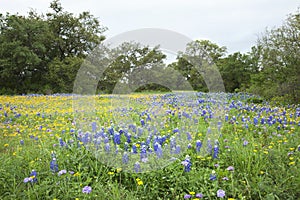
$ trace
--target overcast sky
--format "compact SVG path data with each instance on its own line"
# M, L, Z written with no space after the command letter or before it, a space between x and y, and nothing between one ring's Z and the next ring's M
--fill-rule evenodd
M107 38L112 37L127 31L143 28L157 28L168 29L183 34L192 39L208 39L220 46L226 46L229 54L238 51L245 52L250 51L251 46L255 45L258 35L264 32L266 28L273 28L281 25L286 18L288 14L296 12L300 5L300 0L101 0L61 0L62 6L65 10L74 13L79 13L83 11L89 11L96 17L109 29L105 34ZM32 8L39 13L45 13L49 8L51 0L0 0L0 12L4 13L8 12L12 14L17 13L24 15Z

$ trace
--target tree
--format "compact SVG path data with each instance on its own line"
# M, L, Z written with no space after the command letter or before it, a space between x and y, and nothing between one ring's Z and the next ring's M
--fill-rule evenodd
M282 26L278 28L266 31L264 35L258 40L257 49L260 49L256 53L259 60L258 65L259 69L259 73L255 74L251 77L252 83L251 90L249 91L255 92L268 98L279 96L285 97L285 100L289 100L291 102L299 102L300 98L300 85L299 83L300 77L300 14L298 10L295 14L290 15Z
M251 66L251 56L247 54L241 54L240 52L236 52L224 58L220 59L217 63L219 69L225 85L226 92L234 92L244 90L249 87L251 74L255 72Z
M222 78L214 76L217 70L214 66L216 62L218 62L221 57L225 55L226 49L225 47L219 47L218 45L207 40L197 40L191 42L187 44L185 52L180 52L177 58L177 62L172 64L175 70L178 70L186 79L190 83L194 90L203 91L208 91L209 89L207 86L208 82L212 82L216 81L219 85L219 80L214 80L217 78ZM212 74L213 76L208 77Z
M131 75L139 71L143 71L143 73L149 72L149 70L155 65L159 64L163 65L163 60L167 57L159 49L158 47L151 48L147 46L143 46L138 43L133 43L125 42L116 48L111 50L111 61L109 66L104 72L102 77L99 82L98 86L99 90L109 93L113 92L117 83L120 82L129 86L134 86L141 85L143 80L138 76L132 77ZM149 85L147 86L142 86L139 90L147 90L150 86L152 90L157 86Z
M0 77L1 93L39 93L44 92L44 86L51 90L59 92L73 92L68 85L73 83L74 80L68 79L76 76L78 65L73 63L78 63L98 45L105 39L102 33L107 29L100 24L97 18L95 18L88 12L83 12L77 16L71 13L64 11L59 1L56 0L51 3L52 12L47 13L46 16L40 15L33 11L28 12L28 16L12 15L8 13L5 15L0 14ZM64 82L66 88L62 88L57 86L56 81L60 74L54 76L53 72L57 70L60 62L64 76L69 77Z
M83 58L106 38L101 34L108 29L105 27L101 26L99 20L92 15L88 12L81 12L78 17L73 15L75 14L64 11L59 0L55 0L51 3L50 7L53 11L46 14L50 29L53 35L53 40L51 44L49 55L52 58L58 58L62 60L67 57L74 56Z
M28 17L7 14L6 16L1 18L0 37L0 81L2 86L8 90L20 93L27 92L31 90L38 90L38 88L43 82L43 75L47 70L46 66L47 64L47 44L49 44L49 30L47 24L41 18L33 16L33 13L29 13Z

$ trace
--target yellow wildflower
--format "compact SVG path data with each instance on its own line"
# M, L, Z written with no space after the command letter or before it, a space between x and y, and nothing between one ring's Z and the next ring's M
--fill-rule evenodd
M290 162L289 165L295 165L295 164L294 160L293 162Z
M77 172L72 176L80 176L80 174L81 173Z

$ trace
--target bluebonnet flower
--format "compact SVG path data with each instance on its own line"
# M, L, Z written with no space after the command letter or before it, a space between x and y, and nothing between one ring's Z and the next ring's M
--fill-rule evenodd
M151 118L149 114L148 113L146 120L147 121L151 121Z
M24 140L20 140L20 144L23 145L24 145Z
M92 192L92 188L90 186L86 186L82 189L82 193L84 193L88 194Z
M220 188L217 192L217 197L222 198L226 197L225 196L225 191L221 189Z
M57 172L58 170L58 165L56 159L57 158L52 158L52 160L50 162L50 170L53 172Z
M175 133L179 132L179 129L177 128L176 127L173 131L173 133Z
M91 127L92 125L92 132L96 132L97 128L96 122L92 122Z
M137 148L136 144L133 144L132 147L132 152L135 154L137 154Z
M214 148L213 159L217 159L218 157L219 152L219 148L216 144Z
M114 143L116 144L120 144L121 142L120 133L116 132L114 134Z
M214 174L210 174L209 180L213 181L217 179L217 176Z
M192 147L191 143L189 143L187 147L189 149L193 148Z
M111 144L107 143L105 145L105 150L108 154L110 151L110 145Z
M225 121L228 121L229 119L229 118L228 114L225 114Z
M134 171L137 173L141 171L140 163L138 162L137 161L134 165Z
M212 152L212 146L211 141L209 138L207 141L207 151L211 156Z
M200 152L202 146L202 142L199 140L197 140L196 143L196 151L199 152Z
M188 156L186 156L185 160L180 163L184 166L184 171L186 172L190 172L191 170L192 162L190 161L190 157Z
M30 174L30 178L33 180L30 182L37 182L38 181L37 178L37 172L34 170L33 169L31 173Z
M129 160L129 158L127 152L124 152L124 153L122 157L122 162L125 164L127 164Z
M253 120L254 125L257 125L258 124L258 120L255 116Z
M192 140L192 137L190 133L188 132L186 132L187 138L188 141Z
M175 152L175 154L180 154L181 150L181 149L180 145L176 145Z
M145 145L144 145L141 147L140 158L143 162L144 160L145 162L145 160L147 157L147 150Z
M160 144L156 143L157 145L157 147L155 152L158 158L161 158L163 153L162 150L162 148Z
M155 142L153 146L154 151L156 152L158 148L159 143L157 142Z
M59 138L59 143L61 147L67 146L66 145L66 143L61 139L63 138Z
M131 143L131 134L129 132L126 136L127 140L127 143Z
M145 123L144 119L141 119L140 122L143 127L145 124Z
M188 199L192 198L192 195L188 194L185 194L184 197L184 199Z
M111 135L115 134L114 133L114 129L111 127L112 128L108 128L108 133Z
M104 138L104 143L106 143L104 144L109 143L109 139L106 135Z

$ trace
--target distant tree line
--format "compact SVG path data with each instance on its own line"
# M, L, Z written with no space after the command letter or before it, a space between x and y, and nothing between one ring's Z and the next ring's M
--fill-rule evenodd
M132 42L127 42L113 49L107 49L106 53L111 60L108 67L102 75L97 86L97 92L106 93L112 93L118 82L128 83L129 77L132 72L142 69L150 71L156 67L161 67L162 73L168 73L174 81L177 77L175 70L185 79L172 84L180 85L182 81L188 81L194 90L208 92L207 78L203 76L203 72L210 70L210 66L216 66L223 80L226 92L249 92L260 95L268 99L274 98L292 103L298 103L300 99L300 15L298 10L295 14L289 15L282 26L265 32L258 40L248 53L236 52L227 56L226 47L221 47L208 40L197 40L187 44L184 52L178 52L176 61L170 64L165 64L166 56L158 46L153 48ZM102 25L99 20L88 12L83 12L78 15L65 11L58 0L54 0L50 5L51 11L45 14L38 14L33 10L29 12L27 16L22 16L18 14L0 14L0 94L16 94L39 93L47 94L56 93L72 93L75 78L80 67L89 54L105 40L104 32L108 29ZM134 79L131 84L142 85L134 91L166 91L171 90L166 85L144 82ZM150 74L160 80L166 79L161 74ZM199 64L196 68L195 62Z

